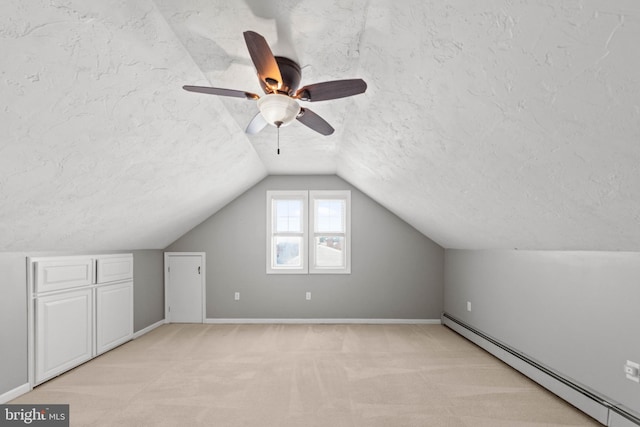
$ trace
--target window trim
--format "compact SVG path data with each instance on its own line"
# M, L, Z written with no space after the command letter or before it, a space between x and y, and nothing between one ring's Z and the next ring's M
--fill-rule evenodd
M351 274L351 190L266 190L266 197L266 227L266 274ZM345 233L315 233L315 200L345 200ZM315 266L315 240L316 234L321 235L333 234L344 237L344 249L345 263L344 267L321 267ZM274 233L274 200L286 200L302 200L302 233ZM302 236L302 243L300 247L302 267L275 267L273 261L274 254L273 247L273 238L277 236Z
M292 190L270 190L266 192L267 205L266 250L266 274L308 274L308 216L309 218L308 210L308 191ZM274 230L274 215L274 200L302 200L302 233L276 233ZM277 267L274 265L273 258L275 254L273 250L273 239L277 236L302 236L302 241L300 249L301 253L300 258L302 262L301 267Z

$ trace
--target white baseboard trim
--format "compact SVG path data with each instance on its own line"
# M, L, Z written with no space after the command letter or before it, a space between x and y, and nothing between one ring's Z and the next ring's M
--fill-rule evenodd
M136 339L155 329L156 328L165 324L165 319L163 319L133 334L133 339Z
M372 319L350 318L321 318L319 319L309 318L221 318L207 318L203 323L210 324L435 324L439 325L442 324L441 319Z
M4 404L32 390L29 384L30 383L26 383L13 389L1 395L0 396L0 404Z

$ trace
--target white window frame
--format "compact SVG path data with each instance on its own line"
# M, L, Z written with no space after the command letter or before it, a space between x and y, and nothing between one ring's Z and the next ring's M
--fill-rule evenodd
M309 193L309 216L310 220L308 245L309 249L309 274L351 274L351 192L348 190L311 190ZM315 225L317 212L316 211L316 200L345 200L344 224L345 228L343 233L335 233L317 232ZM325 236L330 235L339 237L343 237L344 266L340 267L322 267L316 265L316 249L315 240L317 235Z
M271 190L266 192L267 205L266 262L266 274L351 274L351 190L346 190ZM345 200L345 233L315 233L315 204L315 200ZM282 199L301 200L303 208L302 217L302 223L303 229L301 233L276 233L274 225L274 206L273 201ZM344 237L344 249L345 263L343 267L320 267L315 265L315 241L316 235L326 235L329 234ZM300 256L302 263L301 267L275 266L274 257L277 253L273 250L274 240L276 236L297 236L302 237L301 252Z
M267 191L266 195L267 199L267 240L266 244L267 248L267 266L266 270L267 274L308 274L308 191ZM303 208L302 217L302 233L277 233L275 230L273 212L274 214L274 200L301 200ZM302 237L302 241L300 251L301 267L279 266L275 265L274 258L276 254L273 249L274 239L278 236L297 236Z

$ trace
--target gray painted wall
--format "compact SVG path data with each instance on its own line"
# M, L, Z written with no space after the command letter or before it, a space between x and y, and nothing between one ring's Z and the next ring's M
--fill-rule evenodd
M12 390L28 382L27 363L28 356L27 347L28 336L27 317L27 298L26 257L31 256L53 256L76 255L80 253L43 252L17 253L0 253L0 395ZM116 252L134 253L134 331L138 331L159 321L164 318L163 252L159 250L146 250L130 251L125 250ZM92 254L109 253L114 252L101 252L91 251Z
M20 253L0 253L0 395L5 393L28 382L27 371L27 309L26 254Z
M614 252L504 251L479 251L447 250L445 257L445 312L496 338L572 379L640 414L640 385L625 378L623 366L627 359L640 363L640 253ZM466 301L472 302L472 312L466 310Z
M142 250L138 251L132 251L134 258L134 331L139 331L164 319L164 277L163 273L164 255L162 250Z
M439 319L443 309L443 282L444 250L389 211L337 176L269 176L168 247L165 251L206 252L207 262L207 318L377 318L400 319ZM343 189L352 191L352 275L266 275L266 190L328 190ZM234 292L241 292L241 301L233 301ZM305 300L306 291L313 293L310 301Z

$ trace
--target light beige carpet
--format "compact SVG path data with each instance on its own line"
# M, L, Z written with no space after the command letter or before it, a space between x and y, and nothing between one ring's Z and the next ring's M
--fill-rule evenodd
M551 426L600 426L596 422L447 328L439 325L216 325L170 324L157 329L34 389L10 403L69 403L71 426L425 426L488 427Z

